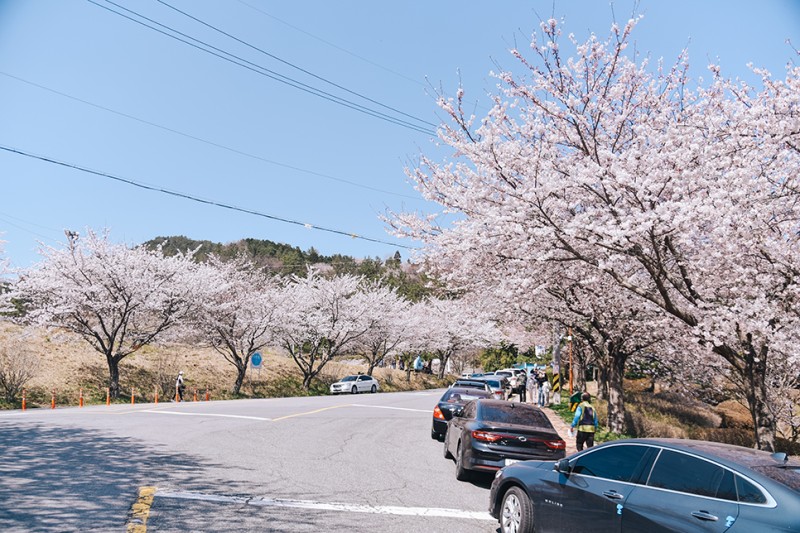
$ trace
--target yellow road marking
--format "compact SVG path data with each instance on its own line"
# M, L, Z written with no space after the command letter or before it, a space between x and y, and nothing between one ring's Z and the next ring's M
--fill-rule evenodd
M132 505L129 519L127 525L127 533L146 533L147 529L146 524L156 491L156 487L150 486L140 487L138 500Z
M317 413L333 409L352 406L352 404L344 404L340 405L327 407L311 411L293 414L273 419L273 422L295 417L303 416Z

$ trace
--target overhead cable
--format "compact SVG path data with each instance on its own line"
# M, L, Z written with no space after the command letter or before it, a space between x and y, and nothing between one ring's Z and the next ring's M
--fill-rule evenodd
M85 100L19 77L0 70L0 74L29 85L96 108L132 120L212 146L240 155L292 170L347 184L361 188L390 195L416 200L421 200L421 198L380 189L323 173L306 169L253 154L199 137L171 128Z
M197 49L271 79L342 106L399 126L428 135L435 135L435 131L417 125L404 120L370 108L314 87L274 71L219 48L199 39L192 37L169 26L165 25L109 0L105 0L107 3L143 19L164 29L160 29L126 14L115 10L94 0L85 0L90 3L117 15Z
M35 154L8 146L0 145L0 150L16 154L72 169L124 183L143 189L161 193L197 202L285 223L349 237L356 239L407 249L415 249L411 247L374 238L368 237L345 231L302 222L260 212L216 201L201 198L188 194L146 184L100 171L94 170L75 164L62 161L49 157Z
M240 43L269 57L301 72L353 95L417 121L430 126L436 128L437 124L425 120L375 100L358 92L349 89L326 78L313 73L293 63L283 59L263 49L249 43L203 20L173 6L164 0L155 0L163 5L207 27Z

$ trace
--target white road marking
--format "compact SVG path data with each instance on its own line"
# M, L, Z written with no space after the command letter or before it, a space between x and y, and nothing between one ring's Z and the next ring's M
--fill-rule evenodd
M4 413L0 414L0 418L4 417L19 416L23 415L22 411L18 412Z
M362 513L392 515L434 517L457 518L492 521L497 521L487 512L470 511L442 508L386 506L375 506L359 504L329 503L300 500L238 497L186 492L175 492L158 490L155 498L166 498L225 503L243 504L264 507L277 507Z
M273 421L269 418L240 415L219 414L205 413L191 413L171 411L161 410L150 409L139 411L142 412L186 416L197 416L214 417L233 418L266 421Z
M433 411L427 410L408 408L397 407L387 406L371 405L363 404L350 404L353 406L358 407L362 407L382 409L400 410L405 411L418 412L429 413Z

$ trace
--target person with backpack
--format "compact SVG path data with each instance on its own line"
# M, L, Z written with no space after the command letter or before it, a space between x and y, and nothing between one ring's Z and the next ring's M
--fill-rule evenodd
M581 402L576 409L574 418L571 425L571 433L577 426L576 447L578 451L583 450L584 444L588 447L592 447L594 443L594 436L598 426L598 421L595 409L590 402L591 396L588 392L584 392L581 396Z

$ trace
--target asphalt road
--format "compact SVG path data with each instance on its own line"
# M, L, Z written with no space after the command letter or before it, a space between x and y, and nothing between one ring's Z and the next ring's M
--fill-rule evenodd
M431 412L442 391L424 391L301 398L101 406L0 412L0 531L124 531L146 517L146 532L278 531L286 532L355 531L496 532L497 524L487 513L490 476L470 483L456 481L453 462L442 458L442 444L430 438Z

